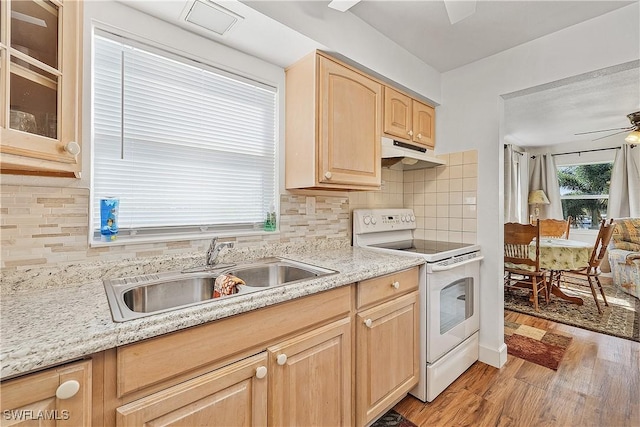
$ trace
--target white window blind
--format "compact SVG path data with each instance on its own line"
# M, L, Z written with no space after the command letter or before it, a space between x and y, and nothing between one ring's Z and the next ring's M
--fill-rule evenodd
M99 33L94 38L94 75L93 222L94 235L99 235L100 221L99 199L106 197L120 198L119 225L121 236L195 230L245 230L261 227L267 211L275 201L276 92L274 88L225 73L192 61L144 48L132 42Z

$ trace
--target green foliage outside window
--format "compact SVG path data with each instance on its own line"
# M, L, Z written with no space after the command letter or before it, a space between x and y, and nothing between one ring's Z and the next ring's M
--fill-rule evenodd
M606 217L610 181L611 177L612 163L601 163L559 167L558 171L558 179L561 191L562 206L564 218L570 216L574 218L572 226L576 228L585 228L598 229L600 220Z

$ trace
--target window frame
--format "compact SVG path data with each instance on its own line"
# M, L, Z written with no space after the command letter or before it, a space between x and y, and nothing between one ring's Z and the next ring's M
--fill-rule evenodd
M279 212L280 201L281 165L280 155L281 149L280 121L282 92L279 84L250 74L233 67L202 58L194 53L158 43L139 35L98 22L92 22L90 33L91 52L90 71L90 108L91 138L90 163L88 237L90 247L116 246L143 243L157 243L179 241L208 239L214 237L228 237L278 234L280 229ZM216 225L195 225L155 227L146 227L142 230L121 229L116 240L108 242L102 241L99 229L94 229L95 202L94 183L94 156L95 152L94 123L95 119L94 102L94 86L95 80L94 65L95 45L94 38L96 34L174 61L196 67L238 81L274 92L274 173L274 194L273 207L276 213L276 231L265 231L259 223L243 223Z

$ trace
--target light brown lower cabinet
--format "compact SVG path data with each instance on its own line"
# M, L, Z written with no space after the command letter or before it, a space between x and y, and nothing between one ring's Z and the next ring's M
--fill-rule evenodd
M419 336L419 302L418 292L414 292L358 313L356 317L356 425L363 426L378 417L387 409L402 397L418 382L419 356L418 350Z
M351 322L348 318L335 322L269 348L269 369L270 373L269 396L269 426L347 426L352 424L351 397Z
M91 394L92 368L90 360L73 363L15 379L2 382L0 404L2 411L0 426L39 426L78 427L91 425Z
M235 426L346 426L351 424L351 319L345 318L270 347L267 351L197 377L117 408L116 423L117 427L129 427L151 425L157 427L180 426L226 427Z
M95 426L283 426L363 426L371 422L402 397L417 383L418 369L418 267L346 286L94 354L92 359L2 382L1 407L3 412L0 426L90 426L92 419ZM59 419L34 422L23 417L44 414ZM78 392L69 394L69 381L78 382ZM60 386L70 396L61 400Z
M264 352L257 355L237 362L117 408L116 423L118 427L134 427L150 425L157 427L172 426L200 426L217 427L240 426L264 426L267 422L267 392L268 388L267 369L267 354Z

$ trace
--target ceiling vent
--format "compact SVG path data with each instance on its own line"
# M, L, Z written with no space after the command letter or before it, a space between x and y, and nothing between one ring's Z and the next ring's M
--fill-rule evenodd
M186 15L185 20L200 27L213 32L220 36L223 36L230 31L235 24L244 18L213 2L196 0L189 11Z

